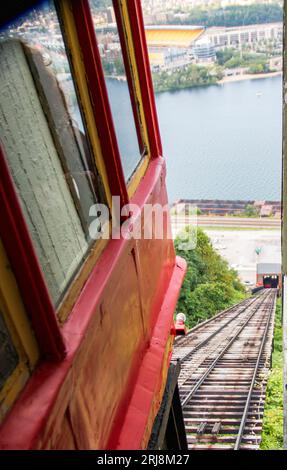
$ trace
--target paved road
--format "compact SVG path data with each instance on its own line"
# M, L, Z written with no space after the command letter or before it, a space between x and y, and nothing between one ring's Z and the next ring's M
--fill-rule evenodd
M176 217L172 214L171 218L173 226L175 223L179 225L188 225L189 223L193 224L197 222L198 226L231 226L235 227L239 226L241 227L268 228L272 228L274 227L280 229L281 223L280 219L264 218L243 218L239 217L213 216L189 216L177 215Z

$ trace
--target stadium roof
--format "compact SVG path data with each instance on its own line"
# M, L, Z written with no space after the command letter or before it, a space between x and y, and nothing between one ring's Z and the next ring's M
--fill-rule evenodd
M182 47L187 48L204 32L204 28L199 26L194 27L172 26L147 26L145 29L146 33L147 43L149 47Z

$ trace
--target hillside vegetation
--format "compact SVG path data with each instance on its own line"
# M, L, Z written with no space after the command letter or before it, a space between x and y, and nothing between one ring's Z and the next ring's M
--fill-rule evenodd
M274 334L274 348L272 356L272 366L267 385L266 396L266 400L264 410L262 439L260 448L263 450L283 450L283 363L282 340L282 325L281 321L282 313L282 304L281 299L278 299L276 308Z
M203 230L199 228L197 230L197 244L195 249L186 251L181 249L182 240L178 237L175 241L176 251L178 255L186 259L188 265L187 272L181 291L177 307L177 312L184 312L187 317L187 326L191 327L236 303L242 300L246 297L245 289L239 279L236 271L230 268L228 264L214 249L209 238ZM184 229L187 232L192 230L189 226Z
M225 48L227 49L220 50L216 52L217 61L219 65L229 69L233 68L242 67L247 68L247 73L266 73L270 71L269 69L268 58L267 54L262 53L248 52L241 52L237 50L230 48Z
M227 27L269 23L283 21L283 9L281 5L275 2L268 4L241 5L232 5L221 8L199 7L192 9L186 18L176 17L172 18L171 23L176 24L202 25L207 27L218 26Z
M153 81L155 92L159 92L183 89L186 88L196 87L215 84L221 79L223 75L219 72L211 73L208 68L203 66L199 66L191 64L179 70L169 71L153 72Z

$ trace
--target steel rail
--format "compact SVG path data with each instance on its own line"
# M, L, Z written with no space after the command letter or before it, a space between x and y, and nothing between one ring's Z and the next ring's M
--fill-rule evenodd
M246 402L237 437L234 447L234 450L239 450L241 442L244 432L245 424L247 417L253 390L256 379L262 354L265 344L269 328L271 318L273 313L273 309L271 309L269 313L262 338L260 347L256 363L251 382Z
M190 399L202 384L214 368L217 363L232 345L251 319L270 295L269 292L262 300L258 306L252 311L248 317L236 333L227 344L220 353L213 361L206 371L196 383L189 393L187 395L182 402L182 408L184 408Z
M194 352L195 353L202 347L203 347L207 344L218 334L234 320L246 310L249 310L252 305L256 301L260 300L260 296L257 296L257 297L247 300L251 300L248 305L244 305L242 310L227 322L201 342L193 348L190 352L183 356L180 356L176 359L180 360L181 364L187 363L186 362L186 360L192 356ZM190 378L188 375L186 378L180 385L183 386ZM237 307L242 304L242 302L235 305L237 306ZM222 339L224 340L229 337L227 334L226 337ZM237 324L236 323L235 327L239 325ZM218 345L216 345L215 348L216 349Z
M250 305L264 293L260 292L253 297L249 298L237 303L230 307L220 312L208 319L196 325L183 337L178 336L175 340L175 346L177 347L181 347L188 343L189 338L195 331L203 329L204 327L210 323L214 322L221 317L231 312L237 308L240 305L244 303L248 305L245 305L246 309Z
M193 349L183 356L180 359L181 362L187 359L191 356L202 347L205 345L218 334L226 327L232 322L238 318L242 313L243 312L252 306L253 303L257 300L258 300L258 297L257 297L253 299L252 300L248 305L244 305L240 311L234 316L212 333L209 336L193 347Z

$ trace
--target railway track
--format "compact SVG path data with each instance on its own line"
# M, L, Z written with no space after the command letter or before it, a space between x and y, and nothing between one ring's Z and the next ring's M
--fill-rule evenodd
M176 342L173 358L181 361L181 373L178 381L189 448L199 450L247 449L252 450L258 449L261 438L262 424L267 376L270 363L276 295L276 290L270 289L223 312L195 328L185 337Z

